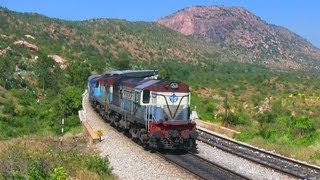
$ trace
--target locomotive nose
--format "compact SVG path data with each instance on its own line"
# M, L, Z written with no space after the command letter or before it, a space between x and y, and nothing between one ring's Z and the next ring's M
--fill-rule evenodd
M176 130L170 130L169 132L169 136L174 138L179 137L179 132Z
M190 138L197 139L198 135L198 132L196 131L192 131L190 135L192 137Z

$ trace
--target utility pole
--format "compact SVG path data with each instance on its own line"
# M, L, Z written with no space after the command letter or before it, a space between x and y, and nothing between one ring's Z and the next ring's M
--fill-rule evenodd
M44 92L44 82L45 78L43 74L43 94Z
M228 95L229 94L225 93L225 98L224 103L225 111L224 118L225 122L227 122L228 114Z
M64 134L64 121L65 115L63 115L61 122L62 128L61 129L61 133L60 146L62 147L63 146Z

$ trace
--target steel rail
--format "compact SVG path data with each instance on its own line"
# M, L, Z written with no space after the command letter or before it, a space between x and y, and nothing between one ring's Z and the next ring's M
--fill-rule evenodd
M264 166L278 171L279 172L301 179L320 179L320 168L316 166L308 164L307 163L292 159L270 152L252 146L244 143L239 142L234 140L220 135L202 128L198 127L199 136L198 140L227 152L246 159Z
M159 156L176 165L187 171L197 177L201 179L242 179L248 179L247 177L243 176L243 175L233 171L213 162L207 160L197 155L192 153L179 154L169 153L171 154L158 153Z

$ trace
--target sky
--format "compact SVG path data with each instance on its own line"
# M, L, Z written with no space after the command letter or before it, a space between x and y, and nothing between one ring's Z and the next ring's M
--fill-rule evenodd
M19 12L35 12L50 17L68 20L85 20L95 18L110 18L125 19L131 21L155 21L160 18L171 14L179 10L187 7L199 5L208 6L217 5L229 7L234 6L242 7L250 11L264 20L268 23L285 27L303 37L320 49L320 0L309 0L305 1L301 0L112 0L114 1L108 0L0 0L0 6Z

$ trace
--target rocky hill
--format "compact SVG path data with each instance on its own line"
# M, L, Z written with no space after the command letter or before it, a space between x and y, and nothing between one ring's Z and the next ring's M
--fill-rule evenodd
M320 70L320 50L315 47L305 39L283 27L269 24L245 9L236 7L227 7L211 6L209 7L192 7L181 10L170 16L160 19L157 23L188 36L193 36L200 39L217 44L227 52L231 52L237 61L264 65L268 67L284 69L305 70L305 69Z
M61 55L62 57L69 56L69 59L77 59L81 60L86 59L92 60L97 58L105 60L118 58L121 53L126 53L134 62L148 64L154 61L175 60L196 64L202 60L212 56L216 56L219 50L215 47L184 36L178 33L170 31L166 28L160 27L155 23L139 22L129 22L124 20L106 19L94 19L86 21L75 21L73 22L56 19L51 19L41 15L32 13L17 13L6 9L0 8L0 28L1 39L10 39L13 41L26 41L26 43L33 42L38 46L40 52ZM3 46L0 50L3 50L7 47Z

